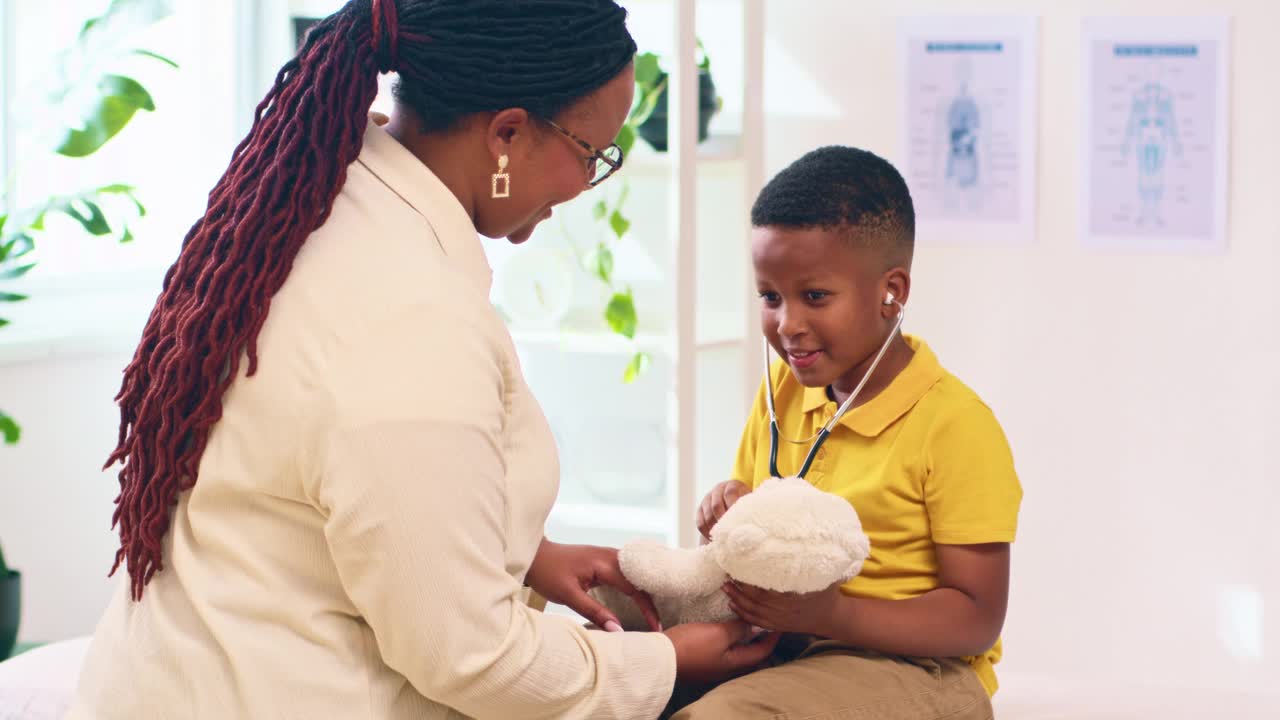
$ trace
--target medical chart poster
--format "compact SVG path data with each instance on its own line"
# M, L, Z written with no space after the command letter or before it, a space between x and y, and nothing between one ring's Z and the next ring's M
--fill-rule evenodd
M917 217L917 237L921 242L937 244L1032 242L1035 234L1037 25L1036 17L906 17L899 22L900 69L902 82L900 167L911 191Z
M1170 253L1217 253L1225 251L1229 125L1228 108L1229 22L1225 17L1199 18L1091 18L1084 21L1082 37L1081 234L1085 245L1099 248Z

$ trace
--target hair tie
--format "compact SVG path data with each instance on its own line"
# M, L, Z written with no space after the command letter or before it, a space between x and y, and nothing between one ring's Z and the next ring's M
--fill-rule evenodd
M372 0L371 20L372 26L372 44L378 63L378 67L381 72L391 72L397 65L398 16L395 0Z

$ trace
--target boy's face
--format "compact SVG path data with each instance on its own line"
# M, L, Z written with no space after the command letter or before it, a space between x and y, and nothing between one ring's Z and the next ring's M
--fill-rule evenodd
M846 392L857 383L891 330L899 308L883 306L886 292L893 289L897 297L905 300L905 290L889 286L906 273L901 268L886 271L884 257L878 249L858 247L836 230L771 227L752 228L752 256L757 286L761 299L761 321L763 333L803 385L813 387L835 385Z

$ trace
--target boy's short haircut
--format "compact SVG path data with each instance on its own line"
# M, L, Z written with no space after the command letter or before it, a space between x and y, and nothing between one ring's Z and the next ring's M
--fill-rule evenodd
M888 267L899 266L910 268L914 246L915 213L909 190L901 174L887 161L868 151L842 146L826 146L809 152L775 175L762 190L753 205L751 217L753 227L818 228L839 231L857 245L882 249Z

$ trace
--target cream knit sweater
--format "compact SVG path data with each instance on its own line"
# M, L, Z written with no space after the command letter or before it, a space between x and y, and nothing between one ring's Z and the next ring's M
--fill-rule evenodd
M566 619L539 614L520 602L522 585L558 487L558 460L550 429L521 375L509 335L487 298L492 277L474 227L448 188L382 129L372 125L329 219L308 241L273 304L259 340L260 371L234 381L201 462L198 484L177 505L165 549L165 569L150 583L141 602L131 602L123 582L97 630L83 673L71 719L396 718L655 718L671 693L675 672L674 648L662 634L591 632Z

